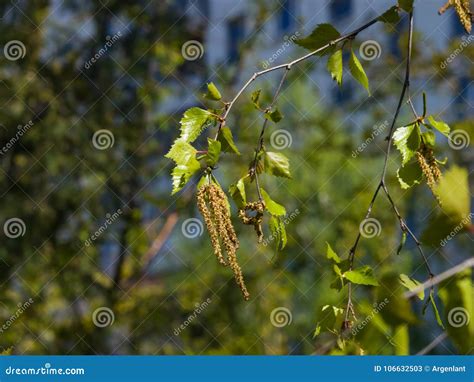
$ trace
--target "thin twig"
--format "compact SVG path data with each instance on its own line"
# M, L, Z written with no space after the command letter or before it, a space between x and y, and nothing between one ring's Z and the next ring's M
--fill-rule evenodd
M264 134L269 120L265 118L263 123L258 142L257 147L255 150L255 156L252 164L248 172L255 177L256 186L259 200L262 201L262 196L260 190L259 182L257 173L256 168L258 161L258 153L262 150L264 143ZM290 69L288 68L284 71L283 75L275 92L272 100L270 104L265 111L270 111L276 103L278 97L281 92L284 82Z
M426 257L421 247L421 243L407 225L395 204L386 185L385 181L389 157L393 139L393 132L406 95L408 95L408 102L411 107L414 114L417 119L419 118L411 100L410 91L410 71L413 41L413 12L409 12L409 17L407 58L404 81L399 99L390 127L389 132L386 138L387 142L382 172L380 181L374 193L366 213L365 220L369 217L376 199L379 194L380 189L383 189L399 221L401 230L409 234L415 242L418 250L420 252L430 278L430 280L433 276ZM348 281L348 298L345 313L345 321L348 322L350 313L354 316L352 297L352 283ZM361 237L360 229L353 246L350 248L349 259L349 269L352 270L357 247Z
M360 32L368 28L379 21L379 15L365 24L351 32L345 34L333 40L321 47L307 54L287 63L274 66L258 72L255 72L250 78L242 87L228 104L220 120L219 126L214 139L217 139L222 128L225 124L228 116L235 103L252 82L261 76L279 69L291 69L295 65L310 58L311 57L342 41L355 38Z

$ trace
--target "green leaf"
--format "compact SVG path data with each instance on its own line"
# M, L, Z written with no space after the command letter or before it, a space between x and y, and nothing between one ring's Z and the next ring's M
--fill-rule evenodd
M321 330L321 326L318 322L317 324L314 331L313 335L313 339L317 337L320 334Z
M226 126L222 127L218 140L221 142L221 148L223 152L234 153L238 155L240 155L240 153L234 142L232 133L230 129Z
M205 157L206 163L207 165L212 167L216 165L219 159L219 157L221 150L221 142L218 141L210 138L208 138L208 149L207 153Z
M207 84L207 89L206 98L217 101L221 99L222 98L221 94L213 82L211 82Z
M423 178L423 174L421 169L419 165L416 161L411 161L398 169L397 174L398 179L402 189L407 189L417 184L421 183Z
M421 134L421 137L423 141L428 147L433 148L435 147L436 140L436 136L434 132L432 131L426 131Z
M413 9L413 4L414 0L398 0L399 7L407 12L411 12Z
M379 286L379 284L373 275L373 271L371 267L366 265L346 272L342 276L353 283L358 284L375 286Z
M196 149L190 144L182 139L177 139L174 143L169 152L165 156L165 157L173 160L177 164L187 164L191 158L195 158L196 154Z
M467 170L453 165L449 170L445 172L443 176L434 188L434 194L438 197L442 209L449 217L453 221L457 223L464 221L469 221L470 209L470 197Z
M327 68L333 80L335 80L339 86L342 84L343 70L343 62L342 49L340 49L336 51L329 57L327 64Z
M181 126L181 135L180 139L190 143L194 142L198 137L204 129L212 114L210 111L202 109L197 107L193 107L185 112L180 122Z
M229 193L234 201L238 207L238 208L242 208L245 206L246 202L246 195L244 179L246 178L240 178L236 183L231 185L229 189Z
M428 116L427 118L431 126L432 126L439 131L444 135L447 137L449 137L450 129L449 125L444 122L440 120L440 121L435 120L433 116Z
M263 188L259 188L262 195L265 205L266 209L271 215L278 216L282 216L286 215L286 209L281 205L272 200L268 194L267 194Z
M370 97L370 95L369 82L366 74L359 60L352 50L349 62L349 68L352 75L367 91Z
M275 110L267 112L264 115L265 118L275 123L278 123L283 117L283 116L279 110L277 109L279 108L275 108Z
M400 18L398 11L398 7L397 6L393 6L381 15L378 19L380 21L386 23L392 23L394 24L399 22Z
M331 260L338 264L341 263L341 260L339 256L337 255L328 242L326 242L327 246L327 248L326 257Z
M171 174L172 176L172 185L173 183L172 195L182 189L186 183L187 183L194 173L200 169L200 164L198 160L193 157L187 164L183 165L178 165L173 169Z
M324 24L320 24L312 31L310 35L306 37L301 39L295 40L295 43L309 50L314 51L328 44L332 41L340 37L340 33L331 25L326 23ZM318 54L322 55L325 54L329 49L325 49Z
M287 238L285 226L281 218L277 216L272 215L269 221L269 227L272 235L276 242L277 246L277 250L283 250L287 243Z
M397 255L399 255L404 246L406 242L407 237L407 233L406 231L402 231L402 236L401 240L397 249Z
M443 329L445 329L445 328L441 319L436 303L433 294L434 296L434 291L432 290L430 291L429 300L430 302L434 312L438 325Z
M170 150L165 156L166 157L173 160L176 164L176 167L171 171L173 188L172 195L184 187L194 173L200 169L200 164L196 157L196 149L190 144L181 139L177 139Z
M399 279L400 277L400 283L406 288L411 291L413 290L420 285L420 282L404 274L400 274ZM420 300L424 300L425 295L424 290L422 290L416 295L418 296Z
M394 144L400 152L402 156L402 165L405 165L415 154L419 147L421 142L420 131L418 123L414 123L407 126L401 127L396 130L393 135L393 140Z
M284 155L280 153L274 152L264 152L264 164L265 172L272 175L276 176L281 177L291 178L291 176L288 158Z
M251 100L254 105L257 109L260 109L260 105L259 100L261 93L261 89L259 89L255 91L251 94Z

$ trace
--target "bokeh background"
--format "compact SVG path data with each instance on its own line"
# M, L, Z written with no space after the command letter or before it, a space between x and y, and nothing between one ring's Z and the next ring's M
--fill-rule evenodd
M293 180L262 178L265 188L293 215L288 227L288 246L278 253L272 245L257 245L252 228L235 223L241 243L239 257L252 299L244 302L229 270L217 265L194 199L196 179L171 197L170 161L163 157L178 134L181 114L189 107L209 104L203 97L206 83L213 80L228 101L252 73L271 63L283 63L306 52L291 42L291 36L303 37L318 23L330 22L342 32L349 32L393 5L394 1L348 0L279 0L269 1L165 0L161 1L11 0L0 4L0 143L0 216L1 230L0 265L0 347L6 354L356 354L362 348L365 354L468 354L473 348L472 324L445 333L437 324L432 309L422 315L422 302L403 299L398 275L403 272L423 282L427 276L413 242L408 240L399 256L396 252L402 233L385 197L378 198L373 214L383 227L379 236L361 241L355 262L372 265L381 284L381 288L355 287L355 305L359 316L370 315L373 304L390 295L391 303L372 318L358 336L359 347L340 347L326 334L313 338L315 327L331 311L320 312L324 305L344 306L346 292L329 288L335 276L326 257L326 241L344 258L352 245L382 170L387 122L391 121L404 75L407 15L397 25L378 25L363 32L354 43L357 52L363 41L376 41L379 49L374 56L361 59L371 83L372 97L346 73L342 89L338 89L325 70L326 59L314 58L292 69L278 104L285 117L275 128L283 135L270 143L290 158ZM473 110L474 38L464 33L453 11L438 17L437 10L445 1L416 1L412 93L417 108L421 108L421 92L427 92L429 111L465 133L467 144L455 149L439 136L438 156L473 173L474 114ZM463 229L443 247L438 239L446 234L444 214L426 185L402 191L395 175L401 160L395 149L389 159L388 182L394 197L413 231L424 239L424 249L436 274L473 257L472 234ZM236 158L225 157L215 174L225 189L244 174L251 159L263 118L249 103L250 91L261 87L266 95L275 89L277 76L263 76L235 107L229 124L242 155ZM433 223L443 233L433 240L424 233ZM410 121L410 110L404 106L398 125ZM284 316L282 325L274 320L276 313ZM438 300L444 321L448 312ZM199 50L185 52L190 42ZM463 191L453 185L453 195Z

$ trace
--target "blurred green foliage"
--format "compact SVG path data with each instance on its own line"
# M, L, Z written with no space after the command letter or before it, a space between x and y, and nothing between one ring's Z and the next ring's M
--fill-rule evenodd
M369 98L358 87L350 101L328 107L327 94L320 94L308 72L326 63L317 59L292 69L277 107L285 117L277 127L291 132L292 145L284 151L291 163L292 179L261 177L262 186L294 216L287 228L288 244L280 253L271 245L257 245L253 228L235 223L241 244L238 254L252 298L249 303L242 300L229 272L216 263L206 232L198 238L187 238L181 233L184 220L199 217L193 196L197 179L171 197L170 161L163 157L178 134L181 109L209 102L201 97L210 72L202 61L186 62L180 53L184 41L203 39L202 28L189 26L177 1L128 2L64 2L58 7L45 0L13 5L1 22L1 45L17 39L27 47L24 59L0 61L0 140L3 146L15 136L19 126L32 122L26 133L1 156L0 186L2 223L15 216L25 222L25 234L15 239L3 235L0 250L0 322L6 323L0 334L0 347L11 354L415 354L442 332L430 310L423 317L421 300L405 300L399 277L402 272L422 282L426 277L421 260L410 238L397 257L401 231L386 199L377 200L373 215L383 226L380 236L362 240L356 256L356 266L370 264L381 287L355 286L354 290L355 308L360 319L372 317L344 348L327 332L314 338L316 323L333 325L334 308L322 310L325 305L343 308L347 292L330 288L335 278L326 250L327 242L345 259L356 236L382 169L385 132L375 137L361 153L351 155L373 132L373 127L389 119L401 86L398 76L387 76L386 67L400 60L389 55L365 67L374 97ZM400 188L395 174L401 160L394 149L389 164L389 187L408 222L418 235L425 229L442 231L425 249L437 274L473 255L470 222L444 247L438 241L454 228L425 184L407 191ZM472 276L467 270L441 285L439 304L449 338L430 352L445 354L473 352ZM455 40L443 52L415 41L413 93L420 98L423 90L430 97L456 81L459 70L472 82L474 53L472 44L465 48L455 63L441 70L440 63L460 42ZM263 118L250 102L250 90L231 114L229 124L242 156L235 160L225 153L215 175L225 189L247 172ZM236 93L233 84L242 80L242 67L265 42L258 35L242 44L239 62L223 65L212 79L226 101ZM442 116L453 128L466 131L474 143L473 118L468 103L454 104ZM456 164L472 172L472 146L458 151L443 143L439 156L449 156L448 167ZM462 306L471 316L470 324L457 327L446 325L450 310ZM102 151L93 146L94 134L102 128L113 132L113 145ZM271 323L272 311L283 306L291 312L291 323L283 328ZM105 306L113 311L114 323L103 327L94 323L94 312ZM88 70L83 66L120 30L122 36ZM274 5L261 1L253 11L259 23L272 14ZM117 210L124 211L90 246L85 243ZM269 100L276 80L271 76L261 82L263 100ZM470 196L455 185L448 193L462 196L470 209ZM399 124L410 122L409 110L403 110ZM390 302L373 315L374 307L386 299ZM209 298L211 302L197 315L196 308ZM23 310L21 306L32 297L33 303ZM417 79L432 77L427 85ZM153 243L159 244L159 251L151 250ZM172 99L180 108L169 107Z

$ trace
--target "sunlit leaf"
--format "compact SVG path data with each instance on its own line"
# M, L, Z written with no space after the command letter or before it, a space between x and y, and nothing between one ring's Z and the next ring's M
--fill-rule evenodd
M262 195L265 205L266 209L271 215L278 216L282 216L286 215L286 210L283 206L272 200L265 190L261 188L260 191Z
M280 177L292 178L291 177L289 161L287 157L281 153L273 152L265 152L264 157L264 162L265 172L272 175Z
M210 111L202 109L197 107L193 107L185 112L180 122L181 126L181 135L180 139L185 141L191 143L199 136L206 126L212 114Z
M222 98L221 94L213 82L211 82L207 84L207 90L206 97L209 99L218 101L219 100Z
M333 80L335 80L339 86L342 84L343 70L343 59L342 50L340 49L336 51L329 57L327 64L327 68Z
M393 134L393 140L394 144L400 152L402 156L402 165L404 165L413 157L420 146L421 141L419 125L415 123L407 126L401 127L395 130Z
M352 75L367 91L370 96L369 82L366 74L359 60L353 51L351 51L351 54L349 62L349 68Z
M353 283L358 284L375 286L379 286L379 284L373 275L373 271L371 267L366 265L346 272L342 276Z

